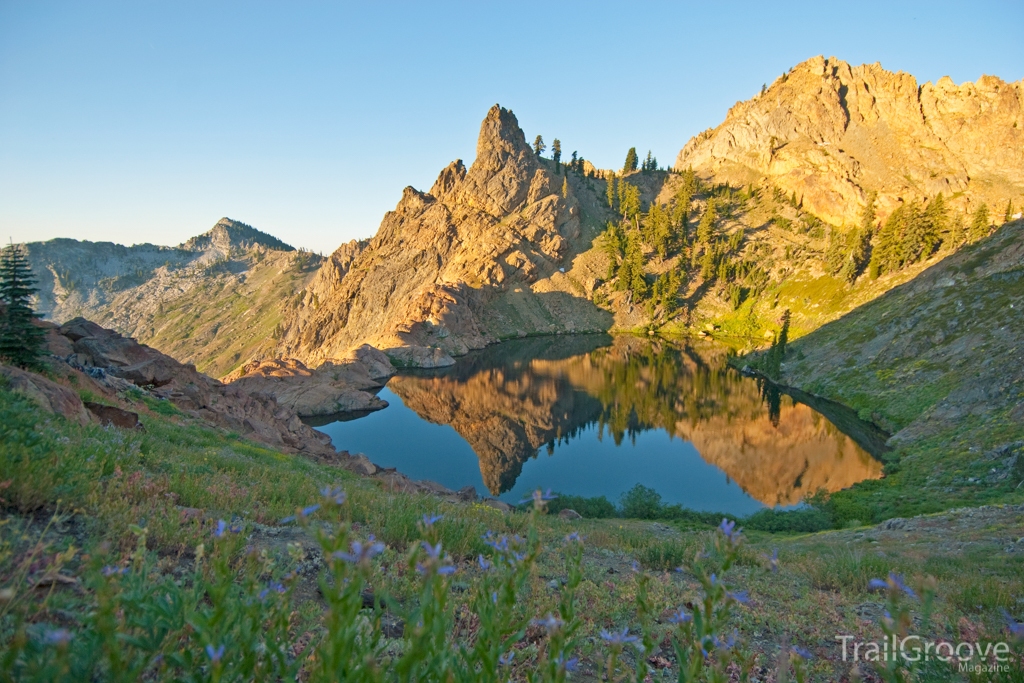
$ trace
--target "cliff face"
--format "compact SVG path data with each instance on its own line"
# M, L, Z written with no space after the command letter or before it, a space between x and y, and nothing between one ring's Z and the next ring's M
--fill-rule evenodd
M407 187L394 211L387 213L376 236L341 268L333 258L324 266L310 290L317 298L289 320L278 352L315 364L365 342L384 349L402 346L437 347L455 356L505 337L534 333L606 329L611 318L585 299L575 296L560 269L578 248L587 246L595 230L583 227L577 192L583 180L555 174L530 149L512 111L495 106L489 111L480 129L476 159L468 171L460 160L450 163L427 193Z
M757 183L765 179L802 199L804 208L836 225L855 222L869 191L878 191L880 211L885 215L903 199L964 192L971 202L1003 205L1024 195L1024 82L1008 83L990 76L957 87L948 77L920 86L911 74L886 72L878 63L853 67L840 60L816 57L797 66L758 96L733 106L722 124L691 139L677 156L677 169L691 168L720 182Z

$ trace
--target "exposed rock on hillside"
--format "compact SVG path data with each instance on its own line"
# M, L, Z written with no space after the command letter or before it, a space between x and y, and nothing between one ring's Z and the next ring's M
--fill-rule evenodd
M287 324L279 352L315 365L365 342L382 349L413 346L438 349L455 356L503 338L528 334L607 329L611 318L583 297L570 293L572 286L563 275L561 285L552 285L572 254L588 245L597 229L585 221L576 195L581 179L570 177L562 194L564 176L554 174L531 150L511 111L494 106L481 126L476 159L468 171L460 160L445 167L428 194L408 187L395 210L386 215L376 236L352 259L355 245L323 266L310 290L317 300L297 313Z
M389 404L371 393L383 387L383 380L395 372L386 355L368 346L363 346L357 351L369 362L365 365L354 353L350 358L325 362L315 370L307 368L302 362L294 359L279 359L251 362L225 379L248 394L273 397L280 405L288 407L303 417L321 416L344 412L379 410Z
M840 60L815 57L793 68L755 98L735 104L722 124L691 139L680 153L675 166L743 186L766 178L789 194L794 192L807 210L836 225L855 222L870 190L878 191L881 213L888 214L900 200L963 192L975 205L983 201L1002 208L1008 199L1024 196L1024 82L1008 83L990 76L957 87L948 77L920 86L911 74L886 72L878 63L853 67Z
M76 318L57 329L55 337L61 337L66 341L51 343L51 351L58 353L65 351L69 342L72 353L62 359L71 367L84 370L89 376L101 379L108 375L146 389L154 396L168 400L182 411L196 418L287 452L297 452L334 461L338 458L329 438L304 424L292 409L280 405L271 397L259 394L249 394L240 387L227 385L200 373L191 365L184 365L153 349L82 318ZM106 382L115 390L122 384Z

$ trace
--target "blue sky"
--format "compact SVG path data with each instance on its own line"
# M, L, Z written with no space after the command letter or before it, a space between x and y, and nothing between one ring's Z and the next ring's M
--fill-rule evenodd
M479 122L494 102L513 109L528 136L560 137L566 154L575 149L601 167L619 167L630 145L669 164L689 137L720 122L728 108L800 61L818 54L910 72L922 82L949 75L959 83L990 73L1012 81L1024 77L1024 2L829 3L479 2L452 3L174 2L0 2L0 238L17 242L62 237L175 245L229 215L295 244L327 253L345 240L372 235L408 184L425 190L451 159L473 160Z

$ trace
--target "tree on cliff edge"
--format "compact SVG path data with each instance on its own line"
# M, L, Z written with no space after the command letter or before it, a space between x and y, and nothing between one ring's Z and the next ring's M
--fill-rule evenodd
M635 147L631 147L628 152L625 161L623 169L624 174L636 171L638 166L638 157Z
M533 146L536 156L539 157L542 155L546 148L546 146L541 135L537 135L533 144Z
M0 360L24 368L40 368L45 331L32 323L36 317L31 307L31 297L37 290L32 286L35 282L27 258L21 246L10 244L0 252L0 301L4 305L0 315Z

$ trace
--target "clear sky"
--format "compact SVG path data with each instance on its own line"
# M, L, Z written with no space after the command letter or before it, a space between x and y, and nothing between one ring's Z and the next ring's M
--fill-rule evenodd
M363 2L61 2L0 0L0 239L20 242L62 237L175 245L210 228L222 215L241 220L294 244L326 253L350 238L371 236L406 184L427 190L440 170L454 158L472 161L479 122L494 102L514 110L528 137L561 138L565 155L575 150L600 167L620 167L628 147L653 151L662 165L669 164L689 137L720 122L731 105L752 95L788 68L817 54L909 72L922 82L949 75L958 83L990 73L1011 81L1024 78L1024 2L801 3L723 2Z

